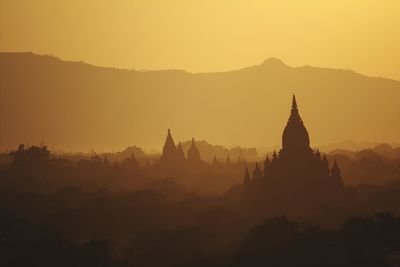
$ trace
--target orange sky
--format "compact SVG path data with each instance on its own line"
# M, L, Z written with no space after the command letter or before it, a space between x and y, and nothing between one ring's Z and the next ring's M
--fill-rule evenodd
M278 57L291 66L304 65L352 69L367 75L388 77L400 80L400 1L390 0L373 1L369 0L336 1L304 0L259 1L211 0L196 1L160 0L132 1L124 0L109 1L93 0L71 0L67 1L45 0L0 0L0 51L30 51L42 54L51 54L67 60L81 60L97 65L142 69L183 69L194 72L202 72L230 70L261 63L267 57Z

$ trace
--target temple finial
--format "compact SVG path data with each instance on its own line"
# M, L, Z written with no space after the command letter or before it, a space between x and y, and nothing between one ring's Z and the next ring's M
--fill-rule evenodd
M292 107L293 109L297 109L297 104L295 94L293 94L292 103Z

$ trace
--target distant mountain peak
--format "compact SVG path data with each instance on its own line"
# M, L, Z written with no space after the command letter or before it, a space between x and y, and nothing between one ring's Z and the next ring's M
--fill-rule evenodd
M271 58L267 58L261 65L261 66L278 67L283 67L288 68L289 66L285 64L282 60L278 59L279 58L269 57Z

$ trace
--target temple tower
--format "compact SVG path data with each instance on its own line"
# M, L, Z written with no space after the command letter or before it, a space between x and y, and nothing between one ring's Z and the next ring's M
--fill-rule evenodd
M163 152L160 159L160 164L163 165L172 165L176 163L177 161L178 155L172 135L170 129L168 129L168 131L164 146L163 147Z
M188 152L188 156L187 158L189 162L201 162L200 153L196 146L194 138L192 138L192 142Z
M310 147L310 141L308 133L299 114L299 112L295 95L293 95L291 113L286 126L283 132L282 139L282 149L280 152L284 157L288 155L299 155L312 154L312 150Z

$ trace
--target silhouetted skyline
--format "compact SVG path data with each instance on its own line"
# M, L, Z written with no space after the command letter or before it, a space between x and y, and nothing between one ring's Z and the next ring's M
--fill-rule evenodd
M45 267L266 267L400 267L400 48L400 2L387 0L319 1L312 0L254 1L162 1L156 0L106 1L0 0L0 267L40 266Z
M269 264L291 267L300 259L305 265L342 267L347 266L395 267L399 260L392 255L400 253L397 244L400 240L400 202L399 169L400 149L381 144L373 149L358 151L338 151L328 154L310 148L309 121L303 122L295 96L293 96L291 111L282 135L282 149L266 157L265 161L251 160L241 157L231 158L230 150L222 150L225 155L207 162L203 160L195 138L185 144L186 150L170 128L166 130L162 155L147 156L139 147L130 147L125 152L99 154L66 156L53 154L46 146L30 146L21 144L9 154L0 154L0 213L3 219L0 223L0 245L4 248L1 261L7 266L24 266L34 263L43 266L67 266L74 265L115 267L120 266L204 266L257 266Z

